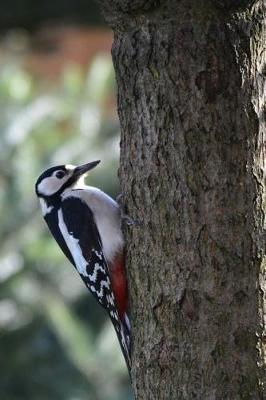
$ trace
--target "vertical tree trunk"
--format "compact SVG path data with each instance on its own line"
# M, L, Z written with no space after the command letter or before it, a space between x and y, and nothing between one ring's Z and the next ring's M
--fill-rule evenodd
M265 1L231 0L168 0L162 1L124 0L103 0L105 17L114 30L113 56L118 86L118 108L122 129L120 178L126 211L132 218L140 220L140 226L126 227L128 277L130 286L134 343L132 375L136 399L164 400L185 399L255 400L264 398L263 389L265 382L265 323L266 301L265 214L263 210L265 203L265 81L266 69L265 50Z

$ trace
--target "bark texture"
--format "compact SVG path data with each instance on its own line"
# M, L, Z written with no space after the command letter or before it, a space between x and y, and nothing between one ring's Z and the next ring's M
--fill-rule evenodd
M174 1L102 0L105 17L114 30L113 56L118 86L118 108L122 131L120 176L125 210L132 218L141 221L139 226L125 228L127 243L127 264L130 289L134 341L132 376L136 399L233 400L254 400L266 398L263 388L265 384L265 321L266 308L265 203L265 78L266 74L264 1L179 0Z

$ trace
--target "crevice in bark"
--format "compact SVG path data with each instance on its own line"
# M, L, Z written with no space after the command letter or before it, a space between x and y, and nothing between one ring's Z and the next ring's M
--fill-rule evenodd
M245 9L248 7L252 6L257 0L211 0L214 4L220 8L230 10L234 9L235 10Z

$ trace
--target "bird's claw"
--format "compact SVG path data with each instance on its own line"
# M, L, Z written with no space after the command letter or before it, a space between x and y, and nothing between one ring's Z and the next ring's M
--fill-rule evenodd
M123 214L121 217L125 222L128 226L136 226L140 225L140 221L139 220L135 220L128 216L129 215Z
M135 220L125 213L122 208L123 206L123 194L119 194L116 198L116 202L117 202L120 208L121 218L124 222L125 220L126 225L131 226L137 226L141 224L140 221L141 220Z
M123 198L123 194L121 193L116 197L116 201L119 205L120 206L121 206Z

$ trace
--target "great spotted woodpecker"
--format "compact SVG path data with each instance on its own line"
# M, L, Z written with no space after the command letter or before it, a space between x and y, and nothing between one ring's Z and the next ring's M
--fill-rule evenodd
M84 179L89 170L93 169L101 161L95 161L80 166L62 165L50 168L41 174L36 183L35 187L36 193L40 201L43 216L53 236L66 256L78 271L85 284L95 298L107 311L115 328L126 363L130 371L130 324L128 314L128 298L127 283L124 262L124 242L121 230L121 215L119 205L106 194L97 188L85 185Z

